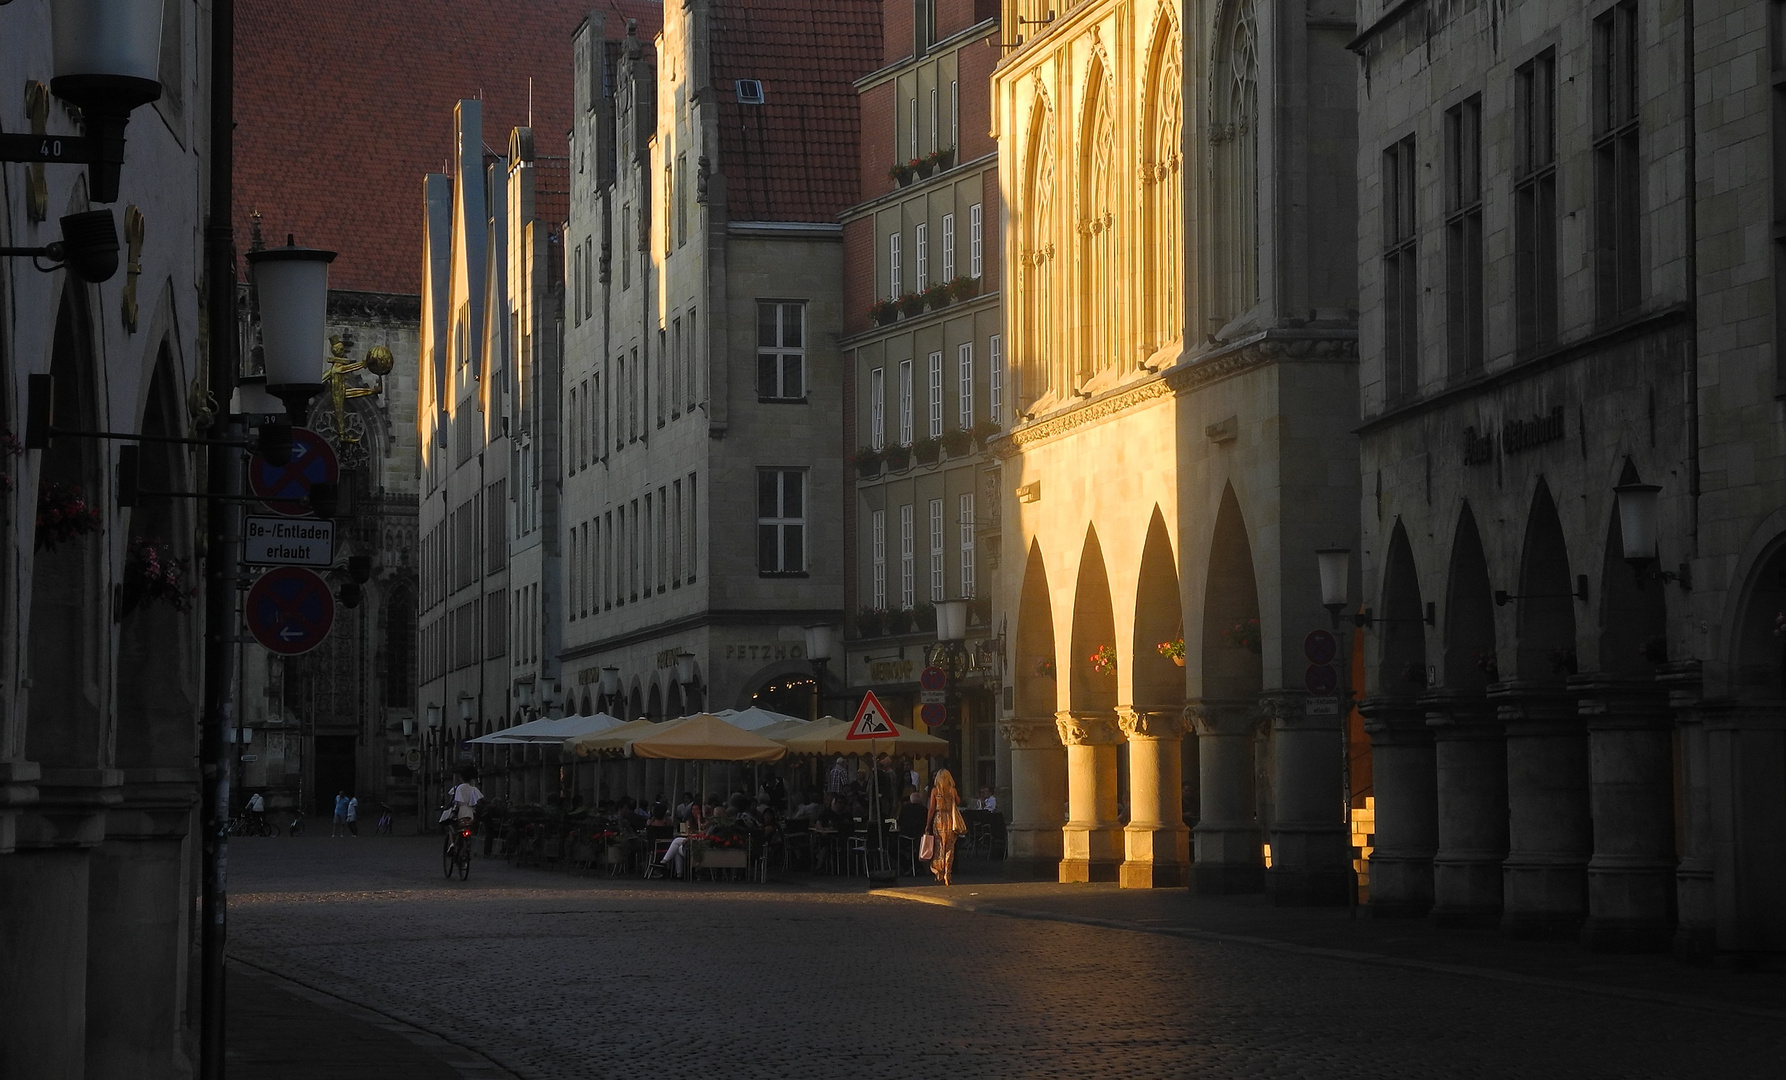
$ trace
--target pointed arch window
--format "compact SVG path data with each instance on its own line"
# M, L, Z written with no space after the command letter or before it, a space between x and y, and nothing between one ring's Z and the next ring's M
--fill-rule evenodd
M1254 8L1250 0L1237 6L1218 40L1218 77L1213 96L1217 112L1212 130L1216 177L1218 310L1213 315L1224 321L1239 317L1255 305L1260 298L1259 279L1258 143L1257 36Z
M1017 361L1018 385L1016 389L1019 411L1046 394L1052 384L1051 373L1050 322L1054 311L1052 279L1054 268L1054 168L1051 129L1045 107L1039 104L1030 140L1025 204L1029 210L1023 222L1022 239L1018 254L1018 270L1021 277L1021 303L1015 322L1021 333L1021 351Z
M1182 280L1183 239L1181 166L1182 162L1181 78L1177 34L1169 26L1161 28L1151 55L1148 85L1145 161L1142 170L1145 221L1143 235L1149 239L1144 247L1146 346L1150 352L1183 335Z
M1114 132L1104 71L1100 63L1091 72L1081 143L1080 219L1078 223L1081 325L1072 387L1076 389L1115 361L1116 291L1109 286L1116 278L1113 200Z

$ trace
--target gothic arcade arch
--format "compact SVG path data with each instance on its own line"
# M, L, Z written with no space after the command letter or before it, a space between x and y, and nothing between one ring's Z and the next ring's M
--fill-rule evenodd
M1547 483L1540 478L1533 496L1522 551L1516 613L1518 632L1516 671L1520 680L1560 685L1566 676L1576 671L1575 583L1571 574L1563 529Z
M1058 708L1058 678L1053 614L1045 565L1039 543L1032 541L1026 564L1019 600L1017 632L1015 642L1015 710L1017 715L1027 717L1052 717Z
M1414 557L1403 523L1397 518L1391 537L1385 570L1381 612L1375 627L1378 645L1377 689L1382 693L1404 695L1416 693L1427 684L1427 660L1423 604Z
M1212 534L1204 596L1201 661L1203 697L1214 699L1252 699L1263 691L1262 639L1257 585L1249 540L1237 496L1231 483L1224 488Z
M1442 679L1445 687L1483 693L1489 683L1498 681L1498 664L1495 651L1496 633L1491 584L1481 539L1471 507L1466 502L1461 508L1453 540L1446 586Z
M1177 710L1183 707L1186 689L1181 655L1178 664L1160 651L1161 644L1177 641L1181 646L1184 635L1181 597L1176 560L1162 513L1156 505L1146 534L1137 583L1133 634L1129 645L1132 677L1130 698L1136 709Z
M1110 588L1102 550L1095 525L1088 527L1079 562L1072 620L1068 691L1070 708L1074 711L1113 711L1117 703L1117 657L1112 656L1116 648L1116 634Z

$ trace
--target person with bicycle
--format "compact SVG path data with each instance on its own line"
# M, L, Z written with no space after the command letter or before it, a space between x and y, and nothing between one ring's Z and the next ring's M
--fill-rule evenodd
M256 835L265 835L269 832L265 819L265 802L261 792L255 790L247 801L245 808L251 829Z
M469 831L476 814L476 808L483 800L483 795L472 781L475 774L469 767L461 773L461 782L447 793L448 808L441 815L447 829L446 838L449 878L454 862L461 861L468 870L470 848Z

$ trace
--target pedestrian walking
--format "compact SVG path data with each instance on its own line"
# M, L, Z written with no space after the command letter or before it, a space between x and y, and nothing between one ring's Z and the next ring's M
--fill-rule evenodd
M826 789L827 794L836 794L843 793L848 787L851 781L851 774L842 755L838 755L827 776Z
M348 799L347 793L343 790L338 792L334 804L331 837L345 835L346 831Z
M346 808L346 824L349 835L357 837L357 813L359 802L356 796L349 796Z
M945 768L936 773L929 801L928 816L933 843L931 868L939 883L945 885L953 884L952 874L957 836L966 833L966 825L959 809L959 796L951 772Z

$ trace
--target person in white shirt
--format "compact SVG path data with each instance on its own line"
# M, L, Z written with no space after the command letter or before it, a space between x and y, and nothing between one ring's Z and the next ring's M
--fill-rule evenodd
M357 814L358 802L357 795L350 795L347 803L346 814L346 823L349 835L357 837Z
M980 796L977 802L977 809L988 812L996 812L998 808L997 799L988 786L981 786L979 790Z
M264 821L265 802L262 793L255 791L248 800L246 806L248 817L258 825Z
M469 772L463 776L461 783L452 788L448 795L451 805L451 818L455 820L472 819L475 815L475 806L484 799L481 791L472 783Z

